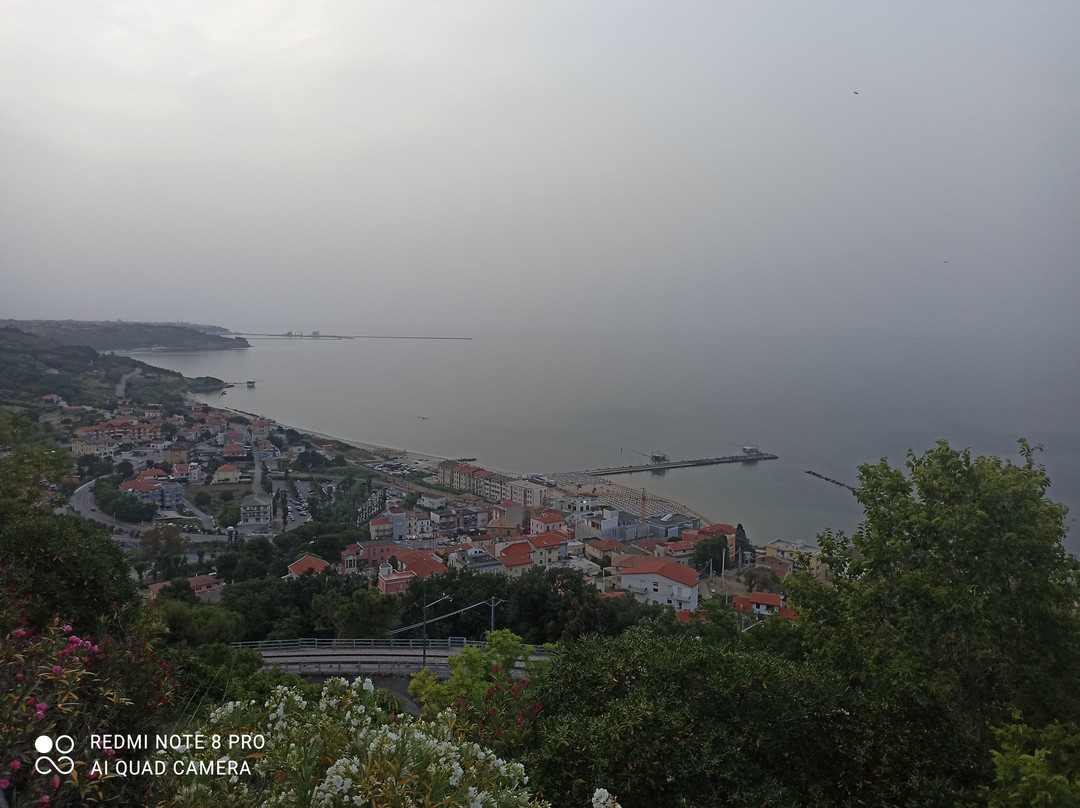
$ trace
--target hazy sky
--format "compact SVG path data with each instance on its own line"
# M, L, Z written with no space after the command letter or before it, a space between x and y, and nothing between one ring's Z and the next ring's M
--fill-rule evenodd
M0 317L198 321L257 331L480 333L494 330L888 332L1040 327L1076 334L1080 283L1080 10L1078 2L635 2L623 0L307 2L192 0L0 0Z

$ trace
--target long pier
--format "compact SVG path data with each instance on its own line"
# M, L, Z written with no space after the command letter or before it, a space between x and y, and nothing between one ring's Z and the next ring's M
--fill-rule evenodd
M587 470L582 473L593 476L607 476L642 472L713 465L728 463L754 462L762 460L775 460L779 457L771 453L756 452L745 452L738 455L691 460L673 461Z

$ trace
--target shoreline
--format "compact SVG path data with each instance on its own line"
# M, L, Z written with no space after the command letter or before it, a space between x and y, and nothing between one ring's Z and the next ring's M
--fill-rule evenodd
M713 524L714 520L675 501L655 495L643 488L630 488L603 478L598 477L580 484L559 484L556 488L572 496L598 496L601 500L601 507L612 507L640 516L639 504L644 490L647 515L656 515L649 506L670 506L663 512L681 512L701 520L702 525ZM300 434L323 440L337 442L388 459L397 459L423 466L435 474L438 464L451 459L405 449L396 449L358 441L347 440L336 436L288 424L272 419L282 429L292 429ZM269 416L249 412L197 398L197 394L189 394L188 398L210 407L234 413L247 418L265 418Z

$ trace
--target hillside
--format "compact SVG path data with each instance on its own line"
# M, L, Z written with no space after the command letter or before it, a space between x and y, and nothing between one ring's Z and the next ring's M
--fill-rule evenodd
M141 371L127 384L127 396L140 402L180 406L186 391L214 389L224 385L220 380L208 378L190 380L175 372L161 369L128 357L100 353L86 346L64 344L8 327L0 327L0 405L17 406L33 410L42 407L42 395L55 394L73 404L101 406L115 399L116 385L122 376L136 370Z
M14 328L61 344L85 346L101 351L157 348L210 349L237 349L251 347L242 337L226 337L210 331L220 332L226 330L216 326L196 326L185 324L138 323L64 320L0 320L0 327Z

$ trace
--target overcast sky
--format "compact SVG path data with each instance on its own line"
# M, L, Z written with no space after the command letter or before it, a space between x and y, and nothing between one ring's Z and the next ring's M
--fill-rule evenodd
M500 330L850 332L1039 327L1077 334L1080 268L1080 2L646 2L589 0L492 2L147 0L143 2L0 0L0 317L197 321L250 330L312 330L340 333L481 333Z

